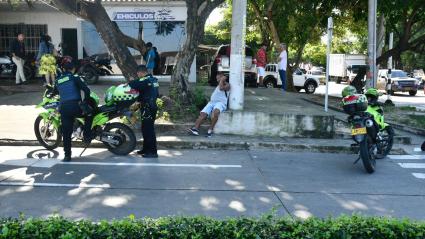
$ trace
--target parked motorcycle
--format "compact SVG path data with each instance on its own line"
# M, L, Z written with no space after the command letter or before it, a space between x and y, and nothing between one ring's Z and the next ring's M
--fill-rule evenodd
M110 75L113 73L112 68L110 64L111 60L108 54L97 54L89 57L87 57L78 61L78 69L79 75L83 76L85 80L88 84L94 84L98 82L99 76L103 76Z
M394 131L391 126L384 121L384 114L382 105L377 100L379 95L376 89L372 88L368 89L365 94L357 94L356 89L352 86L347 86L342 93L342 105L345 113L349 114L348 121L351 126L351 133L352 137L355 142L355 146L359 146L359 158L353 163L357 163L361 159L364 167L368 173L374 173L376 165L376 160L384 157L389 154L393 145Z
M16 66L9 56L3 56L1 57L0 58L0 77L15 78L16 72ZM26 80L30 80L34 78L36 74L35 60L31 57L27 57L25 60L24 69L24 73Z
M91 128L96 140L103 142L109 151L118 155L127 155L135 149L137 140L134 133L131 128L123 123L116 120L117 118L122 120L131 118L131 112L129 108L137 99L139 92L131 89L129 86L122 84L122 85L110 87L106 92L105 100L106 104L98 107L99 98L93 91L91 94L91 100L93 108L94 119ZM34 129L37 140L45 148L51 150L57 148L62 141L60 113L58 109L59 105L59 96L54 94L52 88L48 87L43 96L43 101L36 108L45 108L45 111L39 114L34 123ZM83 134L84 118L77 118L74 125L73 139L83 140Z

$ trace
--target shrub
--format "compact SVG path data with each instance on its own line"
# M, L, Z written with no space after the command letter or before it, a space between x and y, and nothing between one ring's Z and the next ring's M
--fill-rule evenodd
M90 238L94 239L101 238L196 238L202 239L215 238L246 238L250 239L269 238L288 238L295 239L299 238L342 239L356 238L361 239L376 239L425 238L425 222L413 221L406 219L402 220L382 217L344 216L336 219L330 218L325 219L313 218L305 220L294 220L290 218L280 218L270 215L266 215L259 218L230 218L223 220L214 219L206 217L167 217L155 219L146 218L142 219L136 219L132 216L122 220L92 222L87 220L73 221L56 216L45 219L22 218L16 219L0 219L0 238L29 238L33 239L42 238Z

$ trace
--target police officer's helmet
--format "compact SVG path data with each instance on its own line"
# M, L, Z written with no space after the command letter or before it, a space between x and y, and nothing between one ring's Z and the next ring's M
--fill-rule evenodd
M373 88L369 88L365 93L366 97L368 98L368 102L371 104L376 104L378 101L379 95L379 91L378 93L377 89Z

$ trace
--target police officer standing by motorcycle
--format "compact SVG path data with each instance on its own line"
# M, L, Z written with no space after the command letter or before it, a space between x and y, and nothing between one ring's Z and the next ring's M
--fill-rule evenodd
M140 65L137 69L137 74L140 79L133 80L128 83L130 87L139 91L139 98L138 100L141 104L141 116L142 124L141 128L143 137L143 148L136 152L146 158L157 158L157 144L154 126L155 121L157 113L157 106L156 101L159 94L158 90L159 86L157 78L148 73L147 67L144 65Z
M84 102L87 102L90 97L90 90L79 76L74 75L75 69L75 64L71 61L63 63L64 73L55 82L55 89L54 91L60 95L60 102L59 109L61 116L61 120L64 150L65 154L63 161L67 162L71 160L71 138L73 131L74 120L78 117L84 116L82 109L87 109L87 105L81 101L81 91L84 91ZM92 117L86 111L84 130L84 143L90 143L91 137L91 129Z

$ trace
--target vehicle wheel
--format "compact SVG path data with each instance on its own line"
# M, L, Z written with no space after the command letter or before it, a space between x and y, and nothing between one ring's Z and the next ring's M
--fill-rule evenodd
M342 81L341 78L338 77L336 81L337 84L341 84Z
M109 151L117 155L127 155L135 149L137 141L134 133L127 125L120 123L111 123L106 125L103 131L104 132L112 133L120 136L114 136L114 139L119 141L119 145L112 144L105 142L103 142L106 147L107 147Z
M425 141L424 141L421 146L421 150L424 151L425 151Z
M268 79L265 79L263 83L266 88L276 88L277 86L276 81L270 78L266 78Z
M305 86L305 90L307 94L312 94L314 93L316 88L316 84L312 82L308 82Z
M82 67L84 68L80 71L80 75L84 80L87 84L96 84L99 78L99 76L96 71L93 67Z
M35 76L35 69L34 71L31 67L27 66L24 66L24 73L26 80L30 80L34 78Z
M299 87L295 86L294 89L298 92L300 92L302 88L303 87Z
M411 96L415 96L417 93L417 91L415 91L411 90L410 92L409 90L409 95Z
M384 130L384 135L382 135L382 142L380 142L380 148L379 152L383 157L387 156L390 152L393 146L394 136L394 131L392 127L391 126L387 126Z
M37 139L40 144L44 147L49 150L52 150L56 148L60 145L62 138L62 136L60 132L54 128L53 123L49 121L44 120L42 116L38 116L35 121L34 126L34 131Z
M375 158L374 149L375 148L371 138L369 135L366 135L364 140L360 143L360 156L362 160L363 164L364 167L367 172L371 174L375 171L376 162Z

